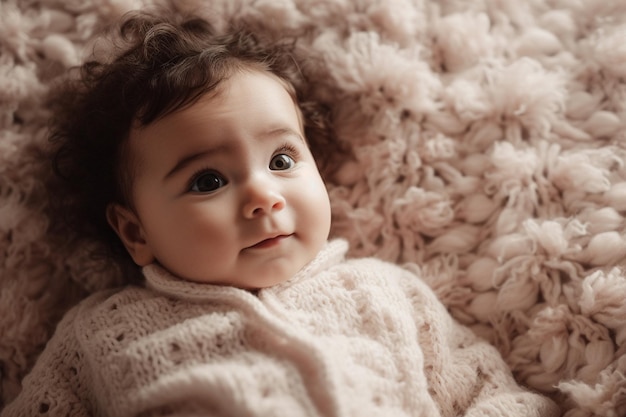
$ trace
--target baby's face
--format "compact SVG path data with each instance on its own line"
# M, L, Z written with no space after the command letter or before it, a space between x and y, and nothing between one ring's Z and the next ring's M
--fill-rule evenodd
M314 258L327 240L330 227L330 206L327 191L306 143L294 102L282 84L273 75L259 71L238 72L220 86L219 94L207 96L192 105L131 133L129 143L132 159L137 161L132 189L134 213L117 209L118 218L127 217L116 228L137 264L142 266L155 261L176 275L191 281L231 285L247 289L267 287L287 280Z

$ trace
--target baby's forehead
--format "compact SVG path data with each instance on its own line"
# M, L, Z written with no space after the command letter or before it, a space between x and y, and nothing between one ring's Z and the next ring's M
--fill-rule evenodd
M222 85L199 97L194 101L145 125L135 125L129 135L132 150L138 152L147 147L157 146L166 141L204 141L224 137L234 137L244 132L252 137L259 137L278 132L285 134L291 132L304 140L304 126L303 115L295 97L290 92L285 81L265 71L241 71L224 80Z
M208 119L218 130L222 121L231 119L238 114L243 116L239 121L244 125L248 120L248 116L252 112L261 112L271 109L277 110L273 113L269 112L264 115L267 119L267 131L285 129L286 122L282 119L291 115L297 121L297 125L288 128L295 131L304 138L304 115L299 105L294 86L288 81L267 70L254 67L250 68L246 67L234 72L228 76L223 78L220 83L183 106L173 109L150 123L144 125L136 124L131 132L131 138L136 132L158 130L163 128L164 122L169 122L182 132L193 129L197 124L205 128L204 124Z

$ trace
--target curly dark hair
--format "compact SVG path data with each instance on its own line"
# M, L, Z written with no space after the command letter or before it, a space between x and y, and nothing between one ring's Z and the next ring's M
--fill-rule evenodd
M143 126L191 104L217 87L237 69L254 68L267 70L282 79L302 112L305 132L314 156L320 161L330 137L326 109L315 103L301 100L306 85L292 52L294 43L265 41L243 29L233 28L226 34L219 34L207 21L197 17L179 16L168 13L153 14L142 12L134 12L125 16L115 30L111 31L115 54L107 59L93 59L83 64L52 90L49 103L53 113L50 137L54 150L53 169L61 181L61 191L55 188L51 202L54 215L62 217L64 227L80 238L92 239L104 243L106 254L127 262L131 259L106 219L106 207L115 202L132 208L130 194L133 172L126 147L130 130L136 124Z

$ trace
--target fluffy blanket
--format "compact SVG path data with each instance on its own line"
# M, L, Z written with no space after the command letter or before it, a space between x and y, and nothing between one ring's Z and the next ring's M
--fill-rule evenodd
M626 254L626 149L626 2L619 0L229 0L175 0L179 10L197 10L219 26L228 21L242 22L271 37L295 38L303 71L314 85L315 98L331 107L336 142L350 149L350 156L336 162L327 175L334 213L333 235L348 239L352 256L374 256L419 270L454 316L497 347L520 383L553 397L567 416L626 416L626 274L622 268ZM51 84L90 52L94 35L124 12L166 0L3 0L0 4L0 302L0 362L2 404L12 400L20 389L20 380L31 367L64 311L90 292L117 284L120 272L62 234L50 232L54 220L47 215L46 181L51 175L45 160L47 148L45 94Z

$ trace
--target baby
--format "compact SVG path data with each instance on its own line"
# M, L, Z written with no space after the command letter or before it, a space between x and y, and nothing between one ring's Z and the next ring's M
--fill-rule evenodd
M24 380L21 395L4 409L3 416L380 416L558 416L558 409L550 400L519 387L496 350L453 319L426 284L405 269L374 259L346 260L347 244L341 240L328 241L331 219L329 198L312 152L312 107L299 104L295 86L298 82L294 62L281 47L266 47L245 30L218 36L204 20L134 14L124 19L120 33L126 47L109 61L85 63L81 79L64 89L65 109L52 127L57 146L57 171L70 184L72 216L84 220L85 232L122 245L144 276L140 282L94 294L67 313L30 374Z

